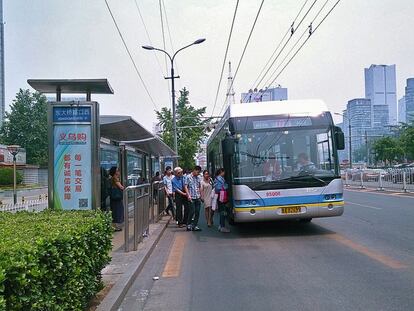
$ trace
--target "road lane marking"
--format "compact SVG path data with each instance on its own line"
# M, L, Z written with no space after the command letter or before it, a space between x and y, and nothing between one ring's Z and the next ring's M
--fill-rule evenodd
M356 203L348 201L346 201L346 204L356 205L359 206L373 209L378 210L382 210L382 208L380 208L368 205Z
M182 260L185 246L188 236L188 234L183 234L179 233L181 234L176 234L166 263L162 275L162 277L168 278L173 277L177 277L180 275L181 269Z
M377 190L371 189L373 190L360 190L348 189L344 188L344 191L354 192L361 193L365 193L377 195L392 196L397 196L407 198L414 199L414 196L412 196L403 192L387 193L382 191L382 192ZM412 193L411 191L410 193Z
M373 251L366 247L358 243L352 241L339 234L332 234L328 236L334 240L360 253L366 256L383 264L384 265L393 269L401 269L406 268L408 266L394 259L384 255L378 253Z

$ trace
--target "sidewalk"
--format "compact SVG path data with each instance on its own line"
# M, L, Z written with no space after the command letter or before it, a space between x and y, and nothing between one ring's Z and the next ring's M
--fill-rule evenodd
M99 293L94 301L92 301L89 311L95 310L100 311L104 311L117 310L129 288L132 284L136 277L140 272L171 220L171 216L164 216L158 223L150 224L149 231L149 236L145 238L138 246L138 251L124 252L124 232L115 232L113 239L113 250L111 254L112 259L110 264L104 268L102 272L105 288Z

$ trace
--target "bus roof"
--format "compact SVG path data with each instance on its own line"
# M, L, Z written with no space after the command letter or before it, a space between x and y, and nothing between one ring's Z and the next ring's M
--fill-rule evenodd
M255 116L278 115L315 116L327 111L328 111L327 105L321 100L317 99L311 99L309 100L297 100L275 101L257 102L234 104L229 106L229 111L228 118Z

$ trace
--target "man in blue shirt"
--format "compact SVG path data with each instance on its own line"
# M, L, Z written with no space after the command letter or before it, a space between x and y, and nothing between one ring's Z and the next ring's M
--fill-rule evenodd
M187 177L187 186L190 197L190 211L189 216L187 220L187 231L201 231L201 229L197 226L199 218L201 203L201 194L200 190L201 186L201 181L202 179L200 175L201 170L201 166L195 166L193 170Z
M172 180L172 189L175 200L176 206L176 213L177 225L181 228L186 226L188 220L189 210L189 202L190 198L187 187L185 178L183 176L183 171L181 167L174 168L175 176ZM184 208L184 213L182 212Z

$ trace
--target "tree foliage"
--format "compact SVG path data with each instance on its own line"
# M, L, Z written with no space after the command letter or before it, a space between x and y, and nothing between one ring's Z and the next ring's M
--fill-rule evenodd
M207 135L206 126L210 123L210 119L202 119L206 111L206 107L198 108L198 109L191 105L189 101L189 91L184 87L180 92L180 96L177 103L176 112L176 118L178 143L179 165L185 168L191 168L195 163L194 157L199 148L199 145ZM174 143L173 120L171 111L172 110L164 107L160 111L156 111L158 121L162 129L162 140L174 150Z
M10 107L10 112L6 112L5 116L5 120L1 129L0 134L1 143L8 145L13 144L17 144L26 149L27 163L43 166L47 165L48 159L47 119L47 100L45 96L38 92L32 93L28 90L20 89Z
M394 161L401 161L403 157L404 151L398 139L391 137L384 137L379 139L374 142L373 147L375 151L375 157L377 161L382 161L390 164Z

